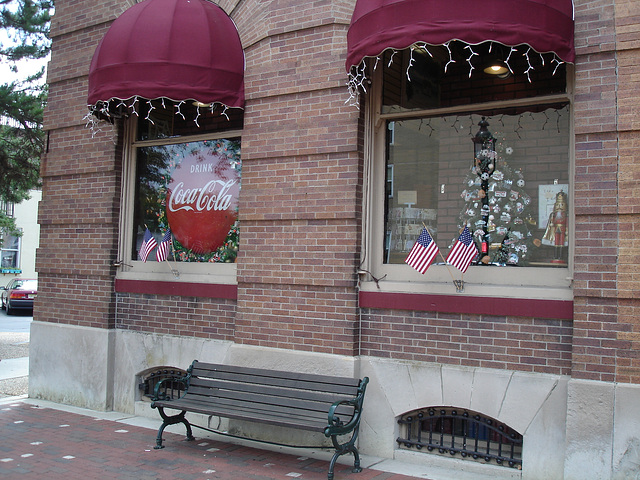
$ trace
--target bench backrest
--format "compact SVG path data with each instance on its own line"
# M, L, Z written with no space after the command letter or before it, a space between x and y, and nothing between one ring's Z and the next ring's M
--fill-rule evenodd
M286 425L293 422L304 428L308 425L309 429L321 428L327 424L327 411L335 401L356 399L360 391L360 380L347 377L342 377L281 371L207 363L194 361L189 370L190 376L187 396L193 401L205 403L215 401L216 405L226 405L226 412L231 417L246 418L245 410L251 410L258 420L262 419L270 423ZM340 405L335 413L344 416L347 421L354 413L355 405Z

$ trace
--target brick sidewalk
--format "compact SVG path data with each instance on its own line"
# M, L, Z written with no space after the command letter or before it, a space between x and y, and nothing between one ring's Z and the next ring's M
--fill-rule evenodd
M236 480L240 479L261 480L282 479L327 480L328 461L257 449L209 439L199 440L197 428L194 432L197 440L193 442L183 441L185 436L164 432L166 449L154 450L156 432L149 429L20 402L0 405L0 477L4 480L39 480L46 479L85 480L99 478L118 480L174 479L195 480ZM335 480L415 480L416 477L387 473L369 468L355 475L348 465L338 464L335 468Z

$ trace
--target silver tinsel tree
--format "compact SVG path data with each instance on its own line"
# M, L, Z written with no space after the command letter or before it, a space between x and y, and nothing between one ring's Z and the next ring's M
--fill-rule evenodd
M504 159L504 155L512 154L512 149L497 143L495 152L483 150L476 158L476 166L470 169L464 181L464 189L460 195L466 203L459 216L459 227L469 226L480 253L475 264L498 265L527 265L534 243L532 230L537 224L532 212L532 199L524 189L525 181L521 170L513 170ZM480 166L492 161L490 174Z

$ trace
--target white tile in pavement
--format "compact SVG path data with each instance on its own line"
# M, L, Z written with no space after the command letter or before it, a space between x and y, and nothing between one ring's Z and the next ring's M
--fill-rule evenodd
M0 380L28 376L29 372L29 357L20 357L22 358L2 359L0 361Z

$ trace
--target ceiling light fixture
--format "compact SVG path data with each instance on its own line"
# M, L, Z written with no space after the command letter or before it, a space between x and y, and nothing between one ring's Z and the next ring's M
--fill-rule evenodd
M484 67L483 71L488 74L498 76L498 78L507 78L511 75L511 71L505 62L501 60L493 60Z

